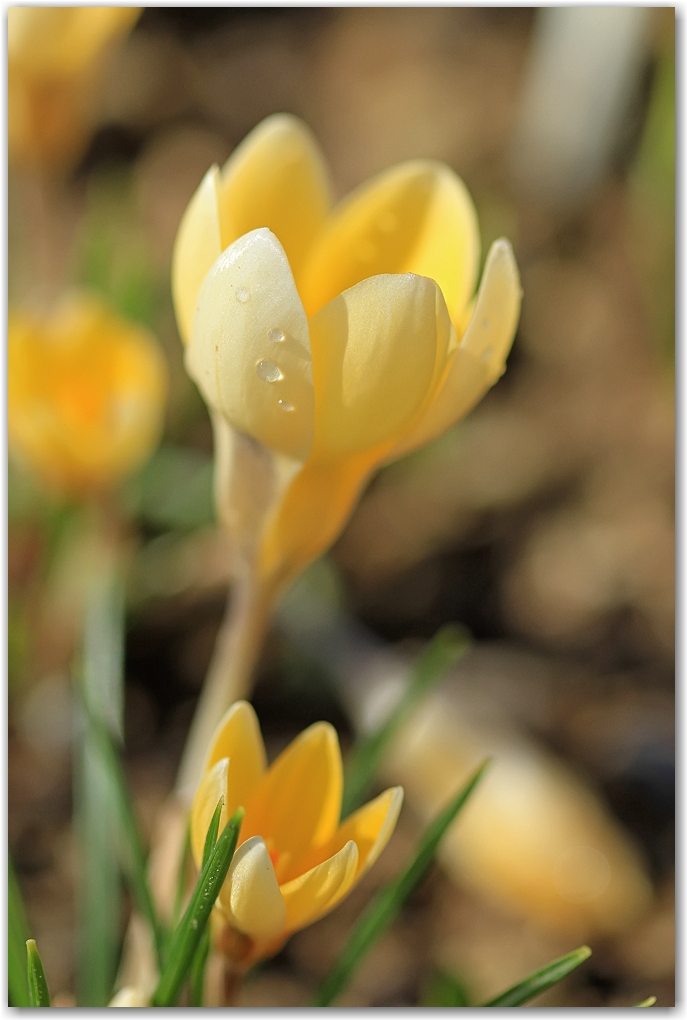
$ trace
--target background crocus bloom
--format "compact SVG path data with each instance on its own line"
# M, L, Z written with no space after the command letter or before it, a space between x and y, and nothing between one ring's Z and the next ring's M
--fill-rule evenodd
M82 142L93 97L93 73L106 48L113 40L129 31L139 16L141 7L15 7L8 8L8 146L11 157L21 159L60 160L74 155Z
M480 258L476 213L464 185L446 165L416 160L385 171L331 210L326 167L308 128L291 116L277 115L258 125L221 170L210 168L184 215L175 244L172 285L179 328L187 347L187 366L211 409L216 441L218 511L268 584L282 585L331 544L344 525L366 480L378 466L435 438L466 414L502 373L519 317L520 285L511 247L504 239L491 246L477 298L472 301ZM247 456L242 436L253 437L272 457L259 465L261 500L247 496L243 464ZM254 529L252 544L244 538L247 520Z
M275 952L290 933L310 924L333 908L350 890L375 861L392 835L404 796L400 787L389 789L339 824L342 793L342 767L337 735L328 723L315 723L294 740L267 770L265 751L255 712L247 702L241 701L231 706L218 726L210 746L202 780L194 798L191 817L191 841L194 860L200 866L207 829L220 798L224 798L219 831L240 805L246 810L235 855L217 903L230 926L251 940L240 962L245 966Z
M109 485L141 464L153 449L161 433L167 382L165 362L155 340L145 330L118 317L100 299L75 295L65 299L50 319L42 320L19 311L10 312L8 328L8 437L10 449L52 488L78 494Z

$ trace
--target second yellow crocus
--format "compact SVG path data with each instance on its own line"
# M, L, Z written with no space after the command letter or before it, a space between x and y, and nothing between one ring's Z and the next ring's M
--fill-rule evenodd
M277 115L264 121L239 147L222 170L211 167L190 203L178 232L173 261L173 293L180 332L187 346L186 364L211 409L216 443L216 493L219 513L264 586L278 590L335 540L373 470L437 437L467 413L502 374L519 315L521 285L509 242L497 241L489 252L477 297L473 299L479 260L477 215L464 185L446 165L415 160L382 173L332 209L325 162L307 127L291 116ZM251 460L254 478L248 486L241 464Z
M216 729L208 751L202 779L195 796L191 814L191 846L196 865L200 867L207 830L219 800L223 801L220 830L240 805L246 810L235 855L217 903L227 929L239 938L222 939L222 925L218 933L218 942L241 948L234 960L244 969L276 951L290 934L308 925L334 908L370 868L389 841L400 811L403 795L401 787L390 788L339 824L343 782L341 758L336 732L328 723L317 723L302 732L267 769L265 751L257 719L251 705L243 700L232 705Z

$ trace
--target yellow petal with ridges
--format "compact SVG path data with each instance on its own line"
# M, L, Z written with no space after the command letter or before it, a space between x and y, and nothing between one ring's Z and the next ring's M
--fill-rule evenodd
M256 939L273 939L284 931L286 920L285 904L275 874L270 855L262 838L256 836L245 841L237 848L219 897L220 904L232 923L239 931Z
M403 787L395 787L387 790L355 812L343 821L328 844L314 852L303 862L303 866L311 868L325 859L337 853L348 841L353 840L358 848L359 856L356 879L362 876L375 862L386 845L395 827L403 801Z
M400 457L439 436L468 413L504 372L506 358L514 338L520 312L521 292L518 270L510 244L502 239L493 243L488 255L480 287L471 318L459 345L449 356L445 376L439 387L435 398L427 410L405 435L401 436L391 452L389 459Z
M295 931L313 922L333 908L348 892L355 881L358 867L359 854L356 844L351 839L337 853L304 874L281 886L281 891L286 908L286 927L289 932Z
M371 276L381 274L414 273L435 279L444 295L452 320L458 323L475 286L480 250L477 216L471 199L462 181L445 165L429 161L416 160L391 168L356 190L333 211L320 238L310 253L300 289L309 318L342 291Z
M393 439L417 414L431 389L435 374L442 364L449 344L451 325L440 290L434 281L414 274L374 276L345 291L319 311L309 324L316 398L313 458L321 460L346 456L367 450Z
M219 169L214 164L207 172L185 211L176 235L172 258L171 280L172 294L178 328L183 344L189 344L199 291L206 275L222 251L218 201Z
M222 244L223 249L245 233L261 227L268 227L277 237L285 250L294 275L298 281L308 250L323 226L331 201L327 168L315 138L305 124L291 115L276 114L262 121L237 148L222 170L220 188L220 212Z
M225 794L227 814L231 816L239 806L246 806L257 788L266 770L266 755L258 721L254 710L248 702L240 701L234 703L227 711L217 727L210 744L203 775L211 770L219 760L228 758L230 763L227 777Z
M190 825L192 854L197 868L201 867L204 847L208 829L220 798L225 798L220 818L219 832L221 833L230 816L227 810L226 795L228 772L230 767L229 758L223 758L215 763L202 779L194 798L191 810Z
M250 804L246 805L246 814L242 828L242 838L259 835L266 839L277 856L284 853L297 869L299 859L314 846L322 845L330 839L339 821L343 781L341 759L336 732L330 724L321 722L313 725L300 734L277 758L264 777ZM281 880L287 880L296 875L286 873Z
M228 247L214 263L201 288L185 364L209 404L222 413L234 427L260 441L264 445L294 459L305 459L312 443L314 399L308 325L286 256L277 238L266 227L250 232Z

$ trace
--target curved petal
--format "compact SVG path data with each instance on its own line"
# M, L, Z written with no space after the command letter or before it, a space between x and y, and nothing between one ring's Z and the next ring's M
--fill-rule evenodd
M512 344L518 321L522 294L517 266L510 244L502 239L493 243L489 253L473 313L460 344L449 356L446 373L433 402L408 433L400 438L390 454L389 459L400 457L439 436L468 413L505 371L505 360Z
M315 138L303 122L288 114L276 114L263 120L237 148L223 168L219 190L222 245L223 249L245 233L261 227L268 227L281 242L297 281L309 249L323 226L331 201L327 168Z
M416 160L391 168L356 190L334 210L310 255L304 273L301 292L309 317L342 291L373 275L411 272L434 279L441 288L453 321L458 323L475 286L480 250L477 216L471 199L462 181L445 164Z
M314 400L308 326L284 251L276 237L265 227L245 235L225 250L212 266L201 287L191 340L186 356L187 368L211 406L222 413L234 427L284 455L299 459L306 458L312 442Z
M247 701L238 701L230 707L218 725L209 746L208 754L203 771L204 776L220 759L230 759L225 791L227 815L231 816L239 806L246 807L258 786L266 768L266 755L258 721L254 709Z
M437 371L442 369L451 333L451 325L440 290L433 280L412 274L375 276L362 281L330 302L310 321L310 332L316 400L313 458L325 460L351 455L394 439L417 413L431 390Z
M179 333L184 344L189 344L199 291L206 275L222 251L218 201L219 169L215 164L208 170L186 209L177 232L173 249L171 275L172 294Z
M196 792L192 805L190 819L191 847L194 861L198 869L201 867L206 836L211 820L220 798L224 798L224 803L220 817L220 833L230 817L227 808L226 792L229 767L229 758L223 758L215 763L211 769L205 774Z
M271 766L247 808L242 830L243 836L261 835L274 850L278 867L281 854L288 865L282 880L290 879L291 861L298 867L298 860L313 847L327 842L336 829L340 813L343 781L341 759L336 732L330 724L321 722L313 725L300 734L279 756Z
M303 862L304 866L311 868L335 854L352 839L358 847L359 856L356 879L362 876L375 862L388 842L394 830L403 802L403 787L395 787L389 789L351 815L343 821L330 841L323 847L314 852Z
M359 852L355 843L351 839L337 853L304 874L281 886L281 892L286 908L286 929L291 933L313 922L330 910L347 894L355 881L358 869Z
M229 871L219 895L220 904L232 923L239 931L256 939L271 940L284 931L286 920L285 904L278 884L270 855L262 838L255 836L242 843L235 852Z

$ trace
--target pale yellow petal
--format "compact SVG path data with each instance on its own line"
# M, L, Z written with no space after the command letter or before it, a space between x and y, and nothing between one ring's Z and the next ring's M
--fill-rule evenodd
M375 862L388 842L395 827L403 801L403 787L395 787L387 790L355 812L343 821L330 841L323 847L314 852L305 860L304 865L310 868L336 853L352 839L357 846L359 853L356 879L366 872Z
M286 920L286 907L275 874L270 855L262 838L256 835L242 843L236 851L219 897L220 904L235 928L252 938L269 940L274 938L284 931Z
M261 227L268 227L277 237L285 250L294 275L298 280L307 252L323 226L330 204L330 189L326 165L315 138L303 122L288 114L276 114L265 119L254 129L234 152L222 170L220 189L222 249L244 234Z
M339 820L343 782L340 752L336 732L330 724L322 722L313 725L304 731L282 752L269 769L247 809L241 836L259 835L265 838L275 855L278 869L281 854L290 864L282 878L282 882L298 874L298 860L313 847L324 844L336 829Z
M220 818L219 833L224 828L230 816L227 811L226 794L228 773L230 767L229 758L223 758L215 763L202 779L194 798L192 805L190 818L191 848L195 864L199 869L202 863L203 851L208 829L218 803L221 799L225 799Z
M393 439L418 413L432 387L438 367L442 365L449 342L451 325L440 290L432 280L412 274L374 276L359 283L330 302L310 322L310 333L316 400L313 457L329 460L367 450Z
M230 762L225 791L227 813L230 817L240 805L246 807L258 786L266 769L266 755L258 721L254 709L247 701L238 701L230 707L218 725L211 741L203 773L209 772L218 761L228 758Z
M305 269L301 291L307 312L311 316L339 293L371 275L411 272L434 279L440 285L453 322L458 322L475 286L480 247L476 213L471 199L462 181L444 164L417 160L394 167L361 186L334 210L321 237L312 250Z
M173 300L179 333L184 344L189 344L200 288L206 275L222 251L218 202L219 168L215 165L208 170L186 209L177 232L172 257L171 282Z
M307 320L284 251L276 237L265 227L246 234L224 251L207 274L198 297L198 306L186 359L188 369L209 404L224 415L235 428L257 439L268 447L293 458L305 459L311 446L313 430L313 384Z
M391 452L389 459L400 457L439 436L468 413L505 371L505 361L514 338L520 312L521 290L517 267L510 244L504 240L498 240L490 249L473 313L459 346L450 354L444 378L431 405L405 435L401 436Z
M286 907L286 927L289 932L293 932L313 922L333 908L348 892L354 883L357 874L359 855L357 845L351 839L337 853L304 874L281 886L281 891Z

